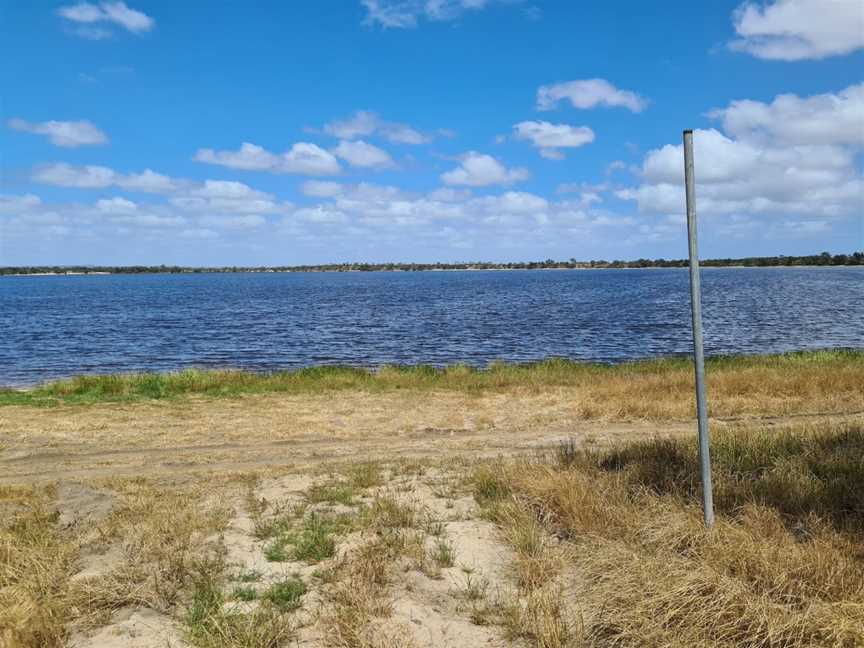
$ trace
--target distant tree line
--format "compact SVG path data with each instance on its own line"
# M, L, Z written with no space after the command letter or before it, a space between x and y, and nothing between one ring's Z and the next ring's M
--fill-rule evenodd
M175 274L206 273L269 272L299 272L404 271L457 270L572 269L637 268L667 268L688 267L687 259L639 259L630 261L616 260L611 261L603 260L582 261L572 258L566 261L547 259L543 261L499 263L487 262L438 263L351 263L308 265L254 267L232 266L208 267L160 266L18 266L0 267L0 275L41 274ZM864 266L864 252L857 251L850 254L832 255L826 251L816 255L796 256L778 256L710 259L699 262L706 267L729 267L733 266L756 267L789 266Z

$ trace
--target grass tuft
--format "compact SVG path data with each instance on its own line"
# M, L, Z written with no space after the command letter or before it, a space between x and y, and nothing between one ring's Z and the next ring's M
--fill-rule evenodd
M298 578L292 578L272 584L263 594L262 598L284 611L296 609L300 607L302 598L306 591L306 587L302 580Z

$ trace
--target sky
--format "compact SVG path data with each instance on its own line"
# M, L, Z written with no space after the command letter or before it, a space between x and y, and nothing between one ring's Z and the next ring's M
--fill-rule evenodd
M704 258L850 252L864 248L864 0L677 1L429 0L326 0L65 2L0 0L0 118L0 265L289 265L340 262L424 262L683 258L687 256L681 130L694 128L700 256Z

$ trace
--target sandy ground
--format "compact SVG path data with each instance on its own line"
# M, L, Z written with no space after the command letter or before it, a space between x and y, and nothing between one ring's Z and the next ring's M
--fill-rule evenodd
M579 420L572 405L556 395L488 395L391 393L387 394L341 393L335 396L258 396L227 400L200 400L44 408L10 407L0 408L0 484L62 479L165 474L207 470L244 470L268 466L300 469L316 463L363 458L387 460L405 456L432 457L444 454L483 456L546 445L570 436L592 443L632 435L684 433L693 426L686 422L612 422Z
M358 507L384 492L397 495L440 524L439 533L452 547L456 562L429 574L406 563L389 591L393 612L376 627L378 646L465 647L528 645L505 639L501 628L477 622L477 604L466 592L480 584L485 596L514 590L513 551L500 540L495 525L483 519L468 492L447 491L454 476L447 472L445 461L540 451L568 438L589 446L642 436L696 434L694 421L614 421L579 419L577 407L554 392L544 394L362 393L293 396L277 395L46 408L0 407L0 486L57 483L58 526L96 529L118 505L110 486L111 480L141 477L175 483L203 481L210 475L258 474L253 499L284 507L307 501L310 487L334 476L327 472L339 464L368 460L391 462L419 458L437 466L412 474L389 474L385 484L358 494ZM127 604L114 611L101 627L72 631L67 645L77 648L158 648L186 646L181 610L158 610ZM294 562L269 562L264 555L266 541L256 538L248 498L235 493L229 503L234 514L224 532L210 540L224 547L232 573L261 573L256 589L294 573L313 583L315 566ZM289 645L328 646L323 618L326 586L309 590L297 615L299 629ZM99 579L119 568L125 559L122 543L116 540L80 552L72 579ZM336 559L350 557L362 539L352 535L340 540ZM757 419L767 427L809 417ZM714 428L741 422L713 420ZM830 418L861 418L860 414Z
M477 583L488 593L513 587L509 566L513 551L499 539L494 524L478 518L475 501L467 495L451 499L436 496L433 487L441 474L433 472L422 476L397 477L357 500L359 505L383 493L401 492L401 498L419 510L441 521L440 537L448 541L455 557L454 565L426 574L405 564L388 594L392 604L392 614L376 623L374 633L382 646L413 646L417 648L498 647L524 644L503 639L499 628L491 625L479 625L470 620L472 606L464 594L467 585ZM126 606L113 613L109 621L97 630L74 631L69 640L69 648L159 648L188 646L181 624L170 615L140 606ZM253 522L242 500L233 501L236 512L227 529L218 539L227 549L227 562L232 573L256 572L261 575L252 587L259 591L289 576L301 576L305 582L314 582L312 574L322 566L293 561L269 562L264 556L266 541L256 539L253 533ZM326 626L321 626L320 617L325 608L324 596L314 587L304 596L303 605L296 613L298 628L296 635L285 645L316 647L329 645ZM305 491L316 481L311 475L295 475L267 479L256 489L255 496L284 505L303 502ZM73 578L97 578L122 565L122 555L113 547L103 553L88 556L79 563L80 570ZM337 555L331 562L347 558L362 541L358 533L340 540ZM89 497L100 501L103 496L96 491L78 486L73 499L79 503ZM227 602L226 607L247 611L258 603ZM332 507L325 506L317 507L323 512Z
M219 400L196 399L44 408L0 407L0 485L113 476L152 476L209 471L238 471L267 467L300 469L326 462L363 459L390 460L402 457L437 457L443 455L490 456L552 445L567 437L589 444L643 436L688 434L695 428L692 421L629 421L587 420L579 417L578 405L553 390L544 394L380 393L341 392L335 395L271 395ZM761 425L806 420L807 416L758 419ZM741 421L713 419L714 426L735 424Z

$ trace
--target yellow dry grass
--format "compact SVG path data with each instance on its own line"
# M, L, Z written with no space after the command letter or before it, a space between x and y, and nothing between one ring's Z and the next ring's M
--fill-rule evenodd
M547 533L566 540L568 577L585 631L579 645L757 647L864 646L864 501L854 490L864 477L864 426L856 424L791 429L757 436L751 429L718 434L719 453L714 475L719 494L717 524L706 531L692 486L698 475L695 453L685 441L644 441L636 446L585 454L562 452L562 461L505 462L480 468L474 475L475 493L503 528L524 562L536 555L538 542L524 543L525 536L537 537L536 524L542 524Z

